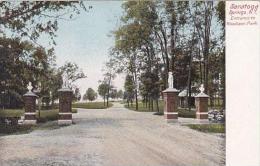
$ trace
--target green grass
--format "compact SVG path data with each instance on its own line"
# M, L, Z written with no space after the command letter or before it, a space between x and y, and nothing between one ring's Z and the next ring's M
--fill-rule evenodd
M57 123L53 122L49 122L47 123L40 123L36 125L14 125L0 124L0 136L7 135L13 135L26 134L32 132L34 130L50 130L59 129L59 128L67 126L68 125L58 125Z
M72 108L72 113L77 113L77 109L76 108Z
M225 133L225 125L223 124L187 124L189 125L185 125L192 129L202 132L211 133Z
M57 125L53 125L52 122L48 123L44 123L48 121L52 121L59 119L58 118L58 109L53 109L55 110L41 110L40 112L40 116L39 118L39 113L38 109L36 112L37 122L39 122L40 123L35 126L36 125L14 125L0 124L0 135L19 134L25 134L37 129L37 130L42 129L55 129L61 127ZM0 117L12 117L21 116L24 114L24 110L20 109L7 109L3 110L0 110ZM72 113L77 113L77 109L72 109Z
M151 111L153 110L149 110L149 108L148 103L146 108L146 105L144 103L140 102L138 102L138 110L135 110L136 106L135 102L134 101L132 106L130 102L129 104L129 108L126 102L122 102L122 104L126 104L124 106L129 109L132 110L139 112L154 112L158 111L156 109L156 105L154 101L154 104L153 109L155 110ZM159 101L159 112L163 112L163 101Z
M108 107L103 105L105 104L102 102L88 102L86 103L73 103L72 106L73 108L77 108L92 109L105 109L112 106L113 104L111 103L110 102Z
M57 120L58 118L58 109L53 109L55 110L41 110L39 115L39 111L36 111L37 122L43 123L44 122Z
M37 109L36 111L36 115L38 122L44 122L56 120L58 119L58 109L55 109L51 110L41 110L39 115L39 111ZM0 110L0 117L19 117L24 115L24 110L22 109L6 109L4 110ZM77 113L77 109L73 108L72 111L72 113ZM39 116L40 114L40 118Z
M0 117L19 117L23 115L24 114L24 110L22 109L3 109L5 110L0 109Z
M138 110L135 110L135 104L133 103L132 107L130 103L130 105L129 108L126 103L125 106L125 107L131 110L137 111L140 112L156 112L156 107L154 103L154 110L149 110L149 108L144 105L146 104L144 104L140 102L139 102L138 106ZM179 112L178 116L180 117L189 118L195 118L196 116L196 112L192 110L190 112L188 109L184 109L180 108L179 110L178 108L178 114ZM163 112L164 105L163 101L159 101L159 112Z
M36 115L38 122L44 122L58 120L58 116L59 110L57 109L53 109L55 110L41 110L40 115L40 119L39 116L39 111L35 111L37 112L37 117ZM77 113L77 109L73 108L72 111L72 113Z
M190 110L186 109L179 108L178 111L178 115L179 117L188 118L196 118L196 112L194 110L188 111Z

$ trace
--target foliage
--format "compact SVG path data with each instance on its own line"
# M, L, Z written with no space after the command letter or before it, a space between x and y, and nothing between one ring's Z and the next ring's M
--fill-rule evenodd
M104 83L101 83L98 87L98 94L105 99L107 92L108 86L109 88L108 84Z
M26 88L29 82L32 82L33 88L46 104L57 99L58 95L57 91L62 85L61 73L55 66L55 57L53 48L47 49L39 45L36 41L42 36L47 35L52 43L55 44L54 37L56 36L55 33L58 29L58 21L61 19L71 19L75 15L80 13L81 9L87 10L83 2L46 2L48 1L36 2L28 1L24 2L2 1L0 4L0 23L1 27L0 34L0 81L1 105L10 108L15 108L22 107L23 103L22 96L27 90ZM74 74L73 71L78 70L78 67L71 63L67 63L70 64L64 67L71 72L70 78L72 82L79 78L83 77L82 73L78 73ZM52 96L50 96L50 92L52 92Z
M211 133L225 133L225 125L223 124L190 124L186 126L190 127L189 128L197 130L202 132Z
M67 80L64 81L68 81L67 83L70 88L74 87L73 86L73 83L77 80L79 79L86 78L86 76L76 63L66 62L64 65L59 68L60 72L65 75Z
M224 33L224 2L218 2L208 1L202 2L194 1L190 2L186 1L165 1L161 2L157 1L126 1L122 6L124 13L121 19L121 25L113 32L115 39L112 57L119 62L118 70L126 73L127 77L131 76L132 84L128 87L125 86L125 95L126 100L130 96L131 100L135 99L136 110L138 107L138 96L141 95L144 102L148 103L149 107L153 110L153 102L155 102L158 112L159 108L158 101L162 91L168 86L168 72L172 70L174 78L174 87L181 90L188 89L188 96L190 96L192 89L198 88L200 84L204 84L206 93L210 96L211 106L216 96L220 96L225 99L225 81L225 72ZM130 79L126 79L126 84L129 84Z
M80 88L76 88L74 92L73 91L73 95L72 100L75 101L80 101L81 97L81 95L79 89Z
M16 35L30 40L35 41L39 38L42 33L47 34L55 45L54 39L55 33L58 29L58 19L71 19L75 14L79 14L81 10L79 9L87 10L83 2L79 2L75 1L66 2L36 1L23 1L19 2L9 1L2 1L0 4L1 13L0 14L0 23L4 29L0 33L4 33L4 31L9 31Z
M116 95L116 98L118 98L122 99L123 97L123 91L121 90L119 90Z
M133 81L133 77L131 75L127 75L125 79L124 87L125 89L125 98L129 104L129 101L131 101L131 103L134 98L134 92L135 86Z
M85 94L84 95L84 100L94 101L97 97L97 93L91 88L88 88Z
M25 134L30 132L33 131L33 126L29 125L12 125L4 124L0 124L0 135L9 134L7 135L14 134Z

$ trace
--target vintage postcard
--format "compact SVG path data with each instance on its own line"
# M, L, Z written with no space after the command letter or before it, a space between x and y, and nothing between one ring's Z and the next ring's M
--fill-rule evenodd
M260 163L259 154L259 119L259 66L259 1L149 1L96 1L0 1L0 166L168 166L256 166Z

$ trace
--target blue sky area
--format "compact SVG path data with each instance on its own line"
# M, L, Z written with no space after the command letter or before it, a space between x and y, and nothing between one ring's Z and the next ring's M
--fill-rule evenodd
M98 86L98 80L102 80L102 70L104 63L108 58L108 52L109 48L113 46L114 42L113 37L109 36L110 32L118 27L120 23L120 17L123 11L121 7L122 2L118 1L111 1L101 2L95 1L97 2L86 2L86 5L91 5L94 7L88 12L83 12L77 16L75 20L69 21L61 20L59 23L59 29L57 33L55 52L57 57L57 62L58 66L63 65L67 61L74 62L78 64L81 69L86 73L87 77L86 79L77 80L76 84L80 89L82 95L84 94L87 88L91 87L96 90ZM124 78L122 76L118 76L113 83L118 89L122 89L123 87Z

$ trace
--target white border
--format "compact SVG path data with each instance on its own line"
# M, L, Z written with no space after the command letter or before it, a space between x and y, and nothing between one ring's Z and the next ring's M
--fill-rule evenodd
M230 10L231 4L240 5L245 5L249 6L254 5L258 5L257 16L255 20L258 22L257 25L244 26L230 25L226 25L226 166L260 166L260 160L260 108L259 104L260 100L259 94L260 90L260 72L259 67L260 63L260 32L259 34L260 26L260 5L259 1L226 1L226 23L231 21Z

